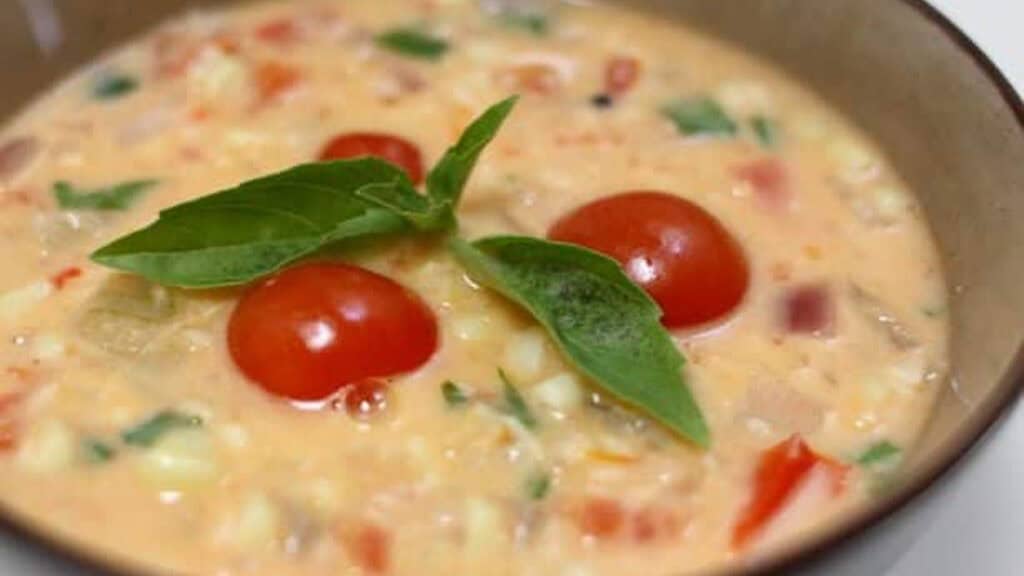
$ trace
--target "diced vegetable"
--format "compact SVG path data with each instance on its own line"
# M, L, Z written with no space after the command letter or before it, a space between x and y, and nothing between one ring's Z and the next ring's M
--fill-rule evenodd
M732 546L737 549L745 547L777 516L816 467L823 466L829 473L835 495L842 491L847 468L813 452L800 436L794 436L762 454L755 475L752 495L743 509L733 530Z
M778 433L795 434L809 435L820 429L824 422L825 416L824 406L813 398L783 383L775 382L757 382L752 384L743 402L741 413L744 418L755 418L773 426Z
M504 26L509 28L522 30L538 37L547 35L550 30L550 24L548 16L538 11L534 11L519 9L509 7L499 13L497 17L498 22Z
M125 96L138 88L139 82L137 78L129 74L116 72L108 72L99 76L93 84L91 92L93 97L98 100L112 100Z
M621 503L613 499L601 497L589 498L584 504L580 514L579 523L581 531L585 534L600 539L607 539L616 536L624 527L626 523L626 511Z
M54 472L69 467L75 459L77 444L74 433L65 422L57 420L46 420L36 424L27 430L15 456L17 465L28 471L35 473L45 473Z
M217 477L218 467L214 446L206 432L198 428L178 428L160 436L158 441L145 451L139 454L138 464L144 477L160 489L171 489L180 490L207 485Z
M277 45L285 45L292 44L301 38L301 29L293 19L283 18L277 18L263 23L256 27L254 34L259 40Z
M116 455L116 450L109 444L97 438L87 438L81 443L85 461L92 464L97 464L107 462L113 459Z
M441 387L444 400L449 407L455 408L464 406L469 403L469 396L456 384L450 380L444 382Z
M694 97L673 101L663 107L661 111L667 118L673 122L679 132L686 136L697 136L701 135L731 137L737 133L738 127L717 102L707 97Z
M262 104L268 104L279 100L297 88L302 82L302 73L296 68L286 63L275 61L267 61L258 65L255 70L255 84L258 94L258 101Z
M356 564L365 572L372 575L386 574L389 570L391 565L391 535L383 528L371 523L365 523L356 530L347 540L347 547L350 555Z
M535 386L532 390L533 396L540 402L553 409L564 413L577 409L582 406L584 393L577 377L569 372L562 372L544 380Z
M892 467L898 465L902 457L902 450L891 442L887 441L881 441L867 448L856 460L857 464L865 468L876 471L887 469Z
M9 322L13 322L51 295L54 289L51 283L47 281L41 281L4 293L0 293L0 319Z
M524 380L535 378L541 371L545 358L546 335L540 330L528 330L516 335L509 339L503 354L503 363L505 370L517 379Z
M762 147L770 149L775 147L778 142L778 128L776 123L772 120L764 116L756 116L750 120L751 128Z
M500 368L498 372L503 384L503 403L501 407L502 411L508 414L514 418L528 430L533 430L537 428L539 424L537 419L520 393Z
M835 321L835 303L830 289L826 284L816 283L793 287L783 296L782 305L783 325L787 331L797 334L806 334L820 336L829 336L833 334Z
M526 483L526 492L529 499L536 501L542 500L547 497L548 493L550 492L552 480L550 475L546 472L539 472L528 477Z
M498 72L498 78L507 88L520 92L527 92L543 96L555 93L562 87L563 82L562 73L554 66L545 62L525 62L508 67Z
M126 444L148 448L157 443L163 436L176 429L189 428L195 428L202 425L202 419L197 416L190 415L170 410L166 410L156 414L143 422L122 432L121 437Z
M71 266L61 270L50 279L51 282L57 290L63 289L70 281L81 276L82 274L82 268L75 266Z
M235 545L245 551L253 553L269 551L279 543L282 521L280 512L273 502L265 493L254 493L246 497L240 508L237 519L233 527L233 538Z
M375 40L378 46L391 51L408 57L426 60L439 60L449 48L448 42L424 31L413 28L396 28L382 33L376 36Z
M54 183L52 190L53 195L61 210L125 210L131 207L142 198L142 196L158 183L156 180L134 180L92 190L77 189L67 182L61 181Z
M885 305L879 298L856 283L851 283L850 288L851 300L863 317L886 335L893 346L900 350L909 350L919 345L919 340Z
M142 353L166 327L175 316L178 308L174 294L165 288L151 283L137 276L117 275L110 278L87 303L84 312L76 324L77 331L87 341L109 352L120 354L132 355Z
M620 96L631 90L640 77L641 67L639 59L629 56L614 56L606 62L604 73L604 91L611 96Z
M735 169L735 174L738 179L749 184L753 191L755 198L767 206L773 208L783 208L790 201L789 178L785 165L779 160L774 158L766 158L741 165Z
M33 137L17 137L0 144L0 182L5 182L15 178L39 155L41 148L39 141Z

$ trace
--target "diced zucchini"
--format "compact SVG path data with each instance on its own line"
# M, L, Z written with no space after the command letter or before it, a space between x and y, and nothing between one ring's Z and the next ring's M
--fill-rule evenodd
M141 474L157 488L167 490L180 490L199 487L212 483L218 475L218 466L216 452L208 434L202 429L193 428L176 430L161 437L159 441L149 449L139 454L139 467Z

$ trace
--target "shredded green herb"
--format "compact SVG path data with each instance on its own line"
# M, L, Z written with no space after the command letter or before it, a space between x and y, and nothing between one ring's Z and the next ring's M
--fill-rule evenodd
M463 390L456 384L450 380L444 382L441 387L444 399L448 406L454 408L463 406L469 403L469 398Z
M525 429L532 430L537 428L539 423L527 404L524 398L517 389L511 382L503 370L499 369L498 373L503 383L503 402L502 411L510 415L522 424Z
M397 28L382 33L376 36L375 40L378 46L408 57L429 60L439 60L449 48L448 42L415 28Z
M731 119L717 102L707 97L696 97L680 99L669 103L662 108L662 113L673 122L680 133L687 136L705 135L718 136L734 136L738 130L737 124Z
M774 148L778 141L778 129L776 123L769 119L763 116L756 116L750 120L751 128L762 147L767 148Z
M527 478L526 483L526 494L532 500L536 501L543 500L550 492L552 480L550 475L545 472L539 472Z
M62 210L90 210L103 211L126 210L135 204L146 192L157 184L157 180L133 180L106 187L93 190L77 189L65 181L59 181L53 184L52 192L55 199Z
M902 455L901 449L889 441L881 441L866 449L856 460L857 464L866 468L876 468L892 466L898 463Z
M138 80L134 77L130 75L121 73L107 73L97 78L92 87L92 97L98 100L110 100L122 97L134 91L138 88L139 84Z
M525 31L535 36L544 36L550 31L550 23L548 18L544 14L533 12L514 10L508 10L498 14L498 21L505 27L517 29Z
M198 417L171 410L165 410L137 425L122 432L121 437L126 444L142 447L151 447L165 434L175 429L194 428L202 425L202 419Z
M83 441L82 447L84 451L84 455L87 462L95 464L102 463L112 460L116 454L116 450L104 441L94 438L88 438Z

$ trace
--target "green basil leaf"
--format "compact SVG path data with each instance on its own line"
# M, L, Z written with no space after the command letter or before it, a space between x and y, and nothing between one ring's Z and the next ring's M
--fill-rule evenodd
M450 243L455 256L475 280L495 290L524 307L545 327L564 354L576 367L608 392L700 446L707 447L710 434L700 410L684 381L682 371L684 359L660 322L660 310L647 294L629 279L614 260L581 247L525 237L506 236L486 238L471 244L457 239Z
M888 441L881 441L866 449L856 460L857 464L866 468L873 468L886 467L897 464L902 456L902 452L900 448Z
M377 35L375 39L377 45L388 50L410 57L428 60L439 60L449 48L449 44L444 40L431 35L423 31L413 28L396 28Z
M750 120L750 125L759 143L765 148L774 148L778 140L778 129L775 122L763 116L756 116Z
M124 210L129 208L136 202L150 189L157 184L157 180L136 180L120 183L109 187L92 190L83 190L74 188L71 184L65 181L59 181L53 184L52 193L61 210L92 210L103 211Z
M536 501L543 500L549 494L552 481L550 474L546 472L538 472L528 477L526 481L526 493L529 499Z
M90 438L83 441L82 446L86 462L93 464L103 463L112 460L116 455L116 450L104 441L94 438Z
M680 133L687 136L705 135L716 136L734 136L738 130L736 123L730 118L716 101L706 97L698 97L686 99L680 99L670 103L662 108L662 113L673 122Z
M503 370L499 369L498 372L503 384L503 402L502 411L512 416L523 425L523 427L529 430L533 430L538 427L539 422L518 390L511 382Z
M202 419L196 416L185 414L171 410L165 410L137 425L122 432L121 437L126 444L141 447L151 447L165 434L175 429L198 427L202 425Z
M92 255L94 261L107 266L141 275L159 284L188 287L210 287L240 284L273 272L294 261L340 241L357 237L406 231L410 226L402 216L360 198L358 192L390 186L415 194L404 173L393 165L373 157L303 165L166 209L153 224L104 246Z
M444 382L441 387L443 397L448 406L454 408L463 406L469 403L469 396L456 384L450 380Z
M126 74L118 73L106 73L97 78L92 87L92 97L98 100L110 100L122 97L136 90L139 84L138 80L134 77Z
M429 173L426 180L427 193L433 203L439 207L448 206L452 210L457 206L466 183L475 166L481 152L491 142L517 102L518 96L512 96L490 107L465 129L457 143L449 149L435 167Z
M523 10L516 10L510 8L498 14L498 22L507 27L522 30L531 34L539 37L547 35L550 29L550 23L547 16L539 12Z

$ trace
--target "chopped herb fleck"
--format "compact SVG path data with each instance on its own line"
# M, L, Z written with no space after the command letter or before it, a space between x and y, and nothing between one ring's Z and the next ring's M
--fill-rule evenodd
M614 102L613 98L610 95L603 93L593 95L590 101L593 106L597 108L604 109L609 108L613 106Z
M549 494L551 486L551 478L549 474L545 472L540 472L528 477L526 483L526 492L528 497L532 500L536 501L543 500Z
M88 191L74 188L70 183L63 181L54 182L52 190L55 199L62 210L92 210L103 211L124 210L129 208L136 202L151 188L158 183L154 180L136 180L121 183L108 187Z
M888 441L880 441L870 447L859 456L856 460L857 464L865 468L874 469L893 466L898 463L902 453L899 447Z
M127 444L142 447L149 447L153 445L165 434L175 429L200 427L203 420L197 416L185 414L171 410L166 410L158 413L149 419L137 425L122 432L121 438Z
M103 463L112 460L116 454L116 450L108 444L101 440L93 438L88 438L83 441L83 448L86 461L94 464Z
M508 10L501 13L498 17L498 21L505 27L519 29L530 33L535 36L544 36L550 31L550 24L548 18L544 15L536 12L532 12L517 10Z
M499 369L498 373L503 383L503 402L502 411L512 416L523 425L523 427L529 430L533 430L537 428L538 422L535 416L530 409L522 395L511 382L503 370Z
M926 306L921 309L921 313L926 317L931 318L937 318L942 316L945 311L943 307L939 306Z
M442 385L442 393L445 401L449 407L454 408L464 406L469 402L469 398L465 392L456 384L450 380L444 382Z
M716 101L706 97L697 97L695 98L681 99L671 102L662 108L662 113L673 122L680 133L687 136L703 135L734 136L738 129L736 123L730 118Z
M775 122L763 116L756 116L750 120L751 127L759 143L765 148L774 148L778 141L778 129Z
M118 73L108 73L97 78L92 87L92 96L98 100L110 100L122 97L136 90L139 84L138 80L134 77L126 74Z
M428 60L437 60L449 49L449 45L446 41L414 28L398 28L376 35L376 42L378 46L406 56Z

